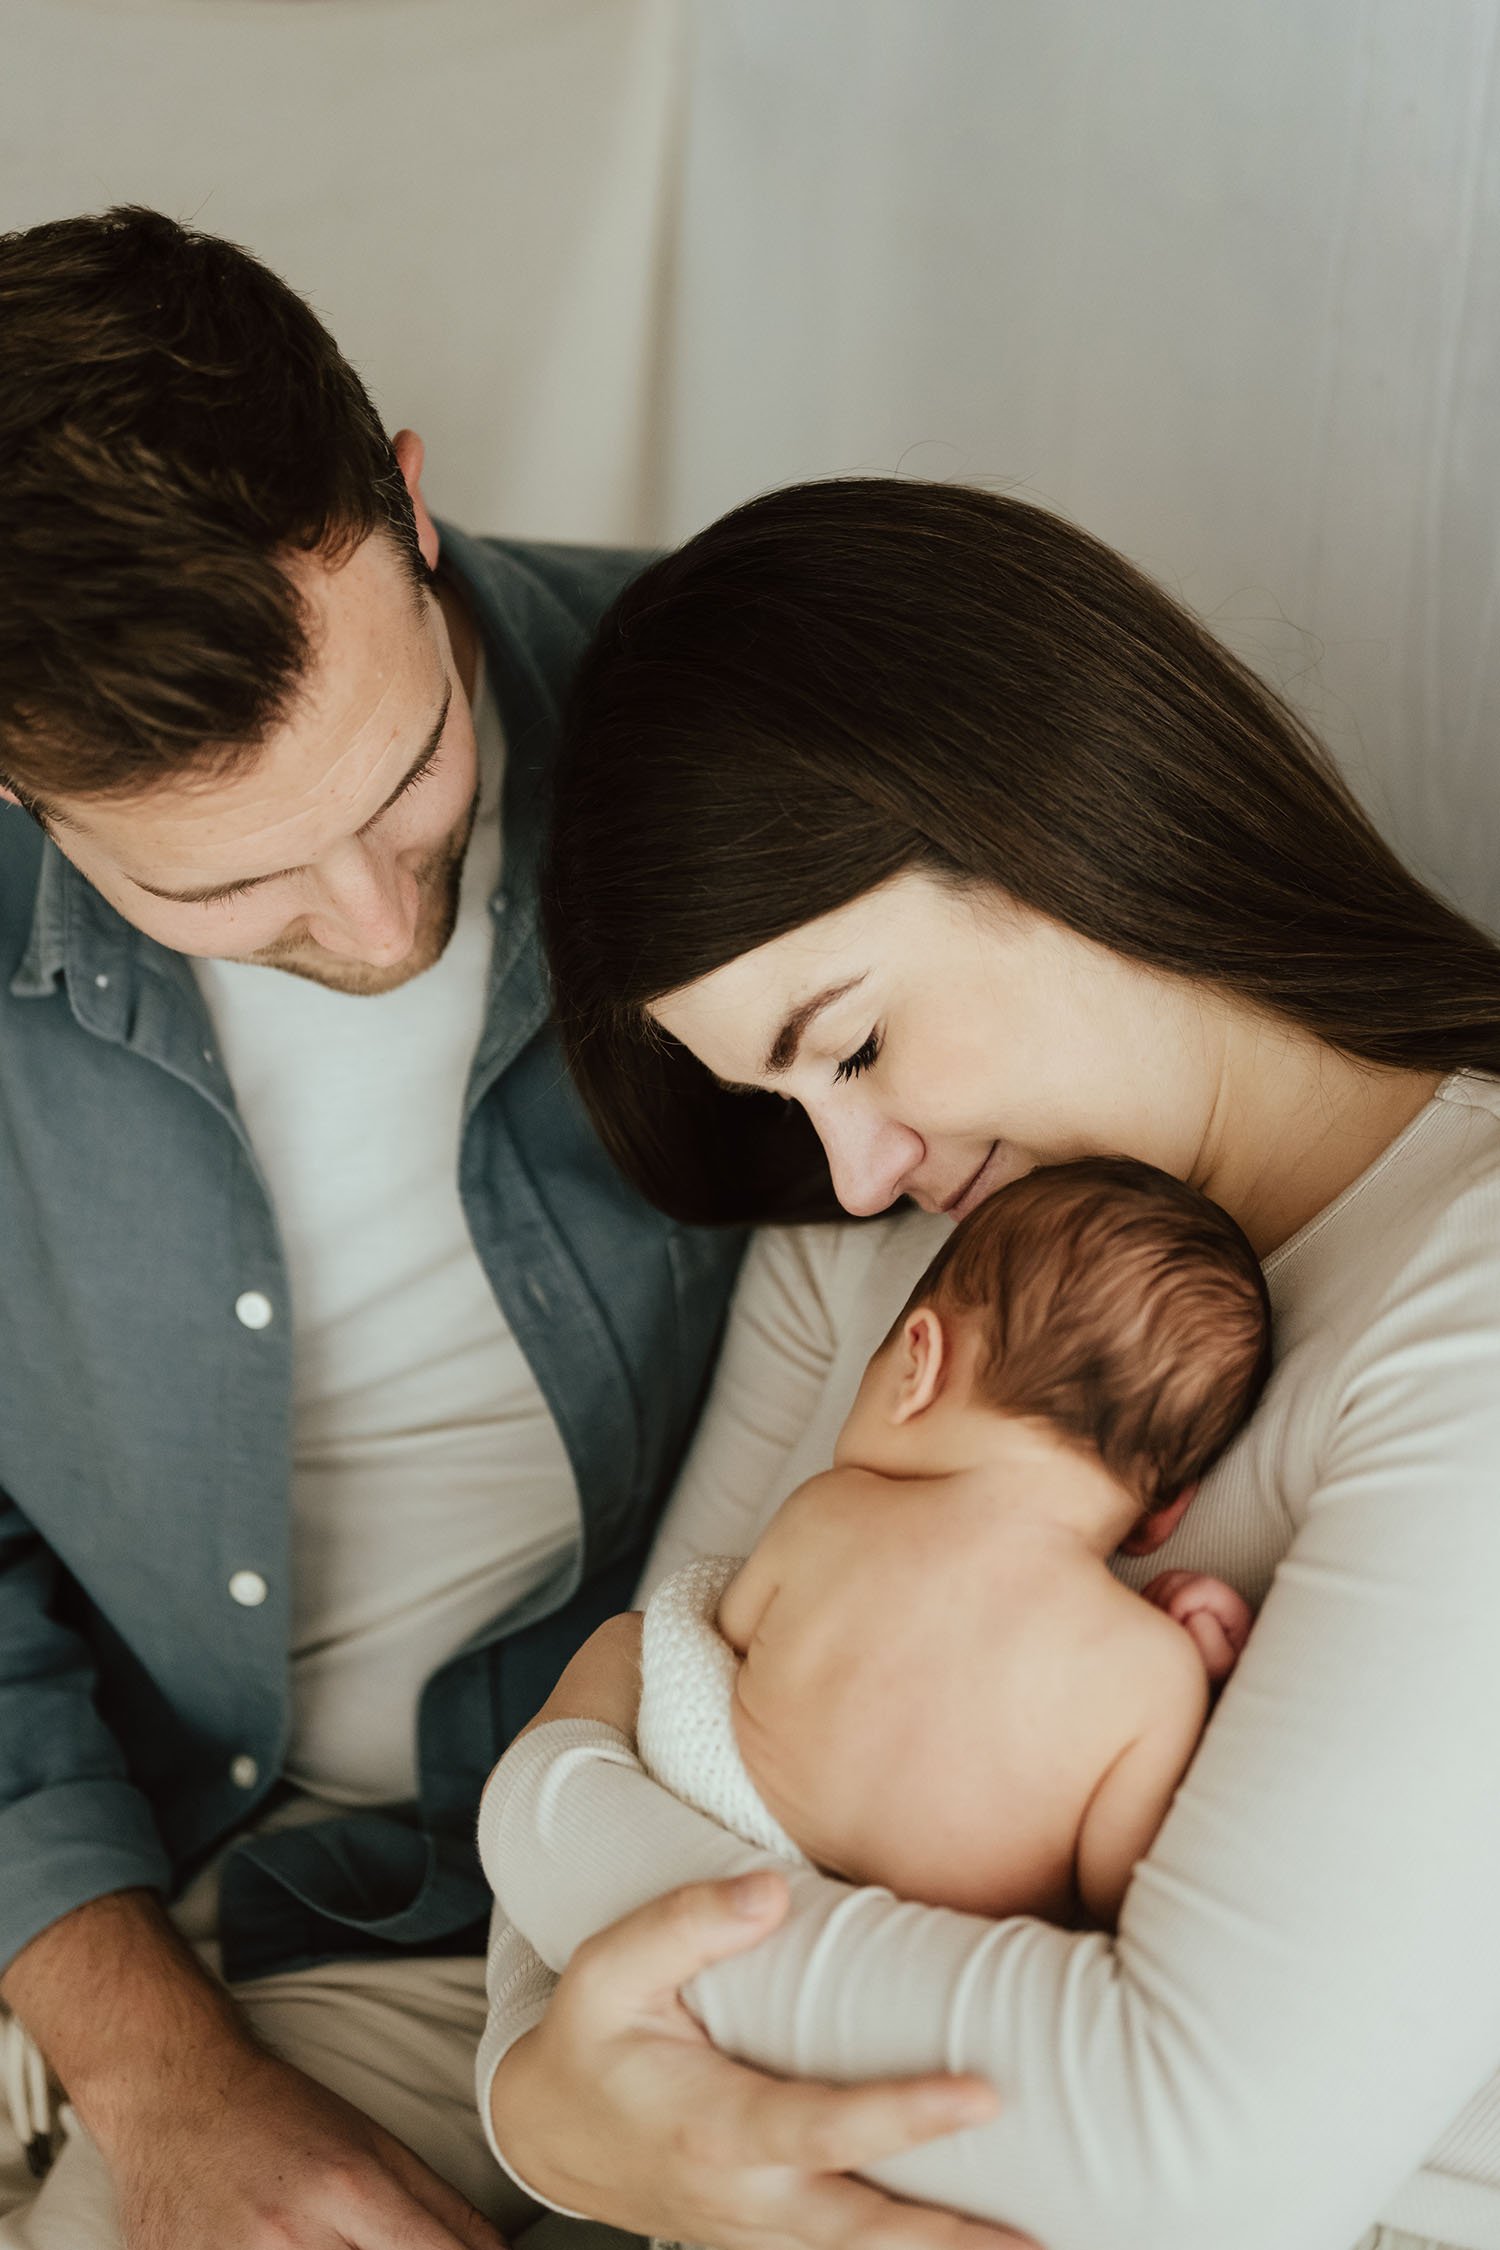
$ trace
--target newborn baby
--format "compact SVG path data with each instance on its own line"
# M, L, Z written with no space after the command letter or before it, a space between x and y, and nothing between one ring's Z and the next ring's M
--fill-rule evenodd
M1252 1622L1244 1600L1221 1581L1173 1571L1138 1595L1111 1576L1106 1559L1123 1541L1140 1553L1166 1539L1203 1474L1251 1412L1269 1371L1269 1311L1260 1265L1234 1222L1194 1190L1134 1160L1088 1159L1035 1171L998 1192L955 1229L869 1365L827 1471L791 1494L748 1559L693 1563L657 1590L644 1619L640 1755L659 1781L752 1842L907 1898L984 1913L1113 1924L1131 1872L1158 1829L1204 1724L1211 1680L1230 1670Z

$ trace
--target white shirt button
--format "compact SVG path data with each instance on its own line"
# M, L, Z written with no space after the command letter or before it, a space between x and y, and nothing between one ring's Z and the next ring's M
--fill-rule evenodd
M250 1754L239 1754L232 1760L229 1770L231 1780L236 1787L247 1790L255 1786L259 1778L259 1762Z
M264 1603L268 1595L268 1585L263 1576L252 1570L244 1569L234 1572L228 1583L229 1593L235 1602L246 1607L257 1607Z
M270 1300L261 1291L251 1290L242 1293L236 1300L234 1309L237 1318L248 1329L261 1330L269 1325L273 1317L273 1310Z
M107 989L110 981L109 976L103 972L96 974L94 981L97 988L101 990Z

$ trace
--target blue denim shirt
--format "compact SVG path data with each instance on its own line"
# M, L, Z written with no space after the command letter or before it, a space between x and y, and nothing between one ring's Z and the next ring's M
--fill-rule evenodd
M95 1896L142 1884L170 1894L277 1790L288 1723L292 1339L286 1272L273 1214L188 962L127 925L23 814L0 803L0 1965L50 1922ZM241 1841L226 1861L221 1908L227 1973L253 1975L340 1952L472 1949L489 1899L471 1842L478 1795L489 1767L596 1621L628 1603L634 1575L700 1406L744 1238L674 1225L629 1191L602 1152L571 1090L550 1024L536 930L536 861L560 697L595 620L636 565L631 555L472 540L448 530L444 562L468 591L507 735L504 877L496 897L488 1012L468 1084L460 1188L477 1253L561 1430L582 1495L582 1543L550 1581L440 1668L423 1689L418 1718L420 1802ZM261 1607L237 1605L228 1581L250 1569L270 1587ZM269 1301L269 1323L245 1326L235 1304L248 1291Z

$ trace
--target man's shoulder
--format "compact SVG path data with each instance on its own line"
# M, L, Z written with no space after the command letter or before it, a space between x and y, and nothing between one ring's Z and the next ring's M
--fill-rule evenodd
M560 649L575 654L580 640L587 638L620 592L653 557L650 550L473 536L445 523L441 534L447 558L476 595L527 642L556 643Z
M0 991L8 985L27 948L34 918L43 840L40 830L26 813L0 799Z
M513 571L527 576L582 623L591 626L626 585L652 560L656 550L485 538L477 543Z

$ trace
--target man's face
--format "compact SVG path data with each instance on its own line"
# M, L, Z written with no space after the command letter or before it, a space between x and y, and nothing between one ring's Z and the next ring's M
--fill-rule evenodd
M355 995L389 992L437 961L453 930L462 864L477 801L477 760L471 712L442 607L431 594L419 595L390 540L373 534L336 570L315 559L298 562L293 573L310 609L312 664L290 718L240 770L186 776L138 798L76 798L63 802L53 834L59 847L124 918L167 947L184 954L255 961Z

